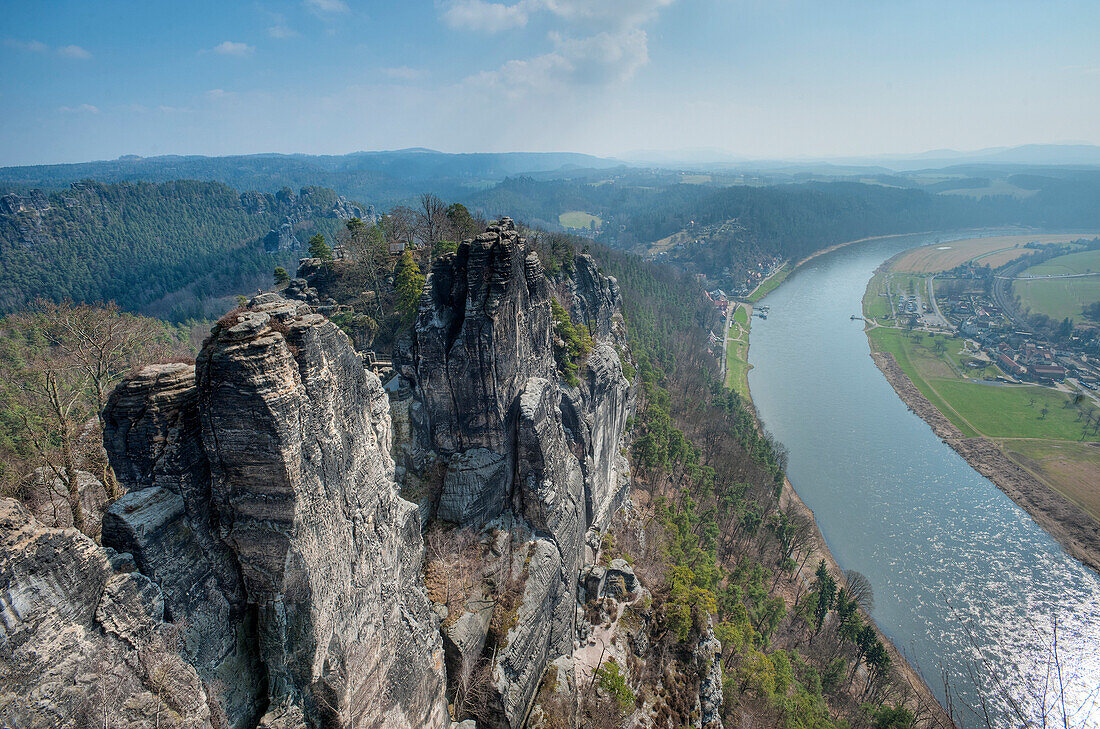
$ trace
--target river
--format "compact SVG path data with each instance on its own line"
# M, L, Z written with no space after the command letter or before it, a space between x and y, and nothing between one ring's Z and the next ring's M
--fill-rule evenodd
M972 236L940 234L874 240L843 247L807 262L761 302L771 307L767 320L752 319L749 385L755 406L766 427L791 450L788 473L797 492L811 509L833 555L844 569L858 570L869 578L875 593L874 619L899 649L903 651L942 700L944 671L948 673L955 702L978 706L980 697L1003 709L1007 691L1033 719L1059 701L1058 679L1051 663L1055 622L1070 727L1100 727L1100 578L1064 552L1029 516L939 439L919 417L908 410L871 360L862 322L849 319L860 312L862 296L875 268L900 250ZM964 726L984 725L977 716L963 710Z

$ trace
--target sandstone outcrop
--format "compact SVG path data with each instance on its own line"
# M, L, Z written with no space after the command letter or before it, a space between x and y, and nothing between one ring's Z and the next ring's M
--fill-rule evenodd
M635 399L619 358L627 350L618 287L585 255L574 260L569 277L550 278L507 217L433 264L413 330L394 355L401 376L389 395L344 332L317 311L326 307L304 277L289 288L307 302L265 293L217 322L194 364L154 364L129 375L111 394L103 413L105 451L125 495L106 508L99 544L71 529L49 529L14 501L0 501L0 668L8 672L0 696L2 718L19 727L108 722L112 726L416 729L451 727L447 704L472 675L480 683L478 727L515 729L525 724L546 669L552 663L563 687L573 686L575 655L589 668L599 658L577 649L585 599L642 601L643 589L625 562L585 571L629 486L624 437ZM431 602L425 580L421 515L457 524L464 540L455 560L475 587L463 600ZM570 386L558 372L561 314L553 299L591 336L591 347ZM245 201L258 210L274 201L262 195ZM472 718L456 700L457 720Z
M572 653L576 632L579 572L586 560L586 534L594 547L627 486L626 462L621 455L626 422L634 407L633 390L623 374L619 353L626 348L618 288L586 255L576 258L573 277L555 282L548 279L535 251L519 236L511 220L505 218L433 263L412 336L399 345L394 360L410 394L406 403L411 443L399 444L398 451L410 473L443 472L435 489L425 490L422 507L441 520L477 527L492 522L524 556L518 585L497 585L497 613L507 604L507 632L491 648L495 713L478 719L495 727L522 726L548 663ZM576 387L565 386L557 371L551 298L562 300L575 322L586 324L595 342ZM479 650L486 640L469 635L472 627L486 624L467 613L448 623L448 651ZM514 608L507 592L516 591Z
M216 325L194 368L182 365L150 366L118 386L108 405L106 442L113 466L130 492L111 507L105 520L104 544L133 554L138 568L163 590L165 609L183 629L181 653L209 685L217 680L228 719L235 726L441 727L449 724L444 699L443 651L436 618L420 578L423 551L417 507L399 497L390 450L391 429L387 396L338 327L303 304L266 294Z
M136 729L155 725L185 729L211 729L211 715L207 691L194 668L177 653L177 627L163 620L165 607L159 587L141 573L132 571L133 562L99 546L76 530L44 527L14 499L0 499L0 676L0 720L6 726L26 728L105 725Z

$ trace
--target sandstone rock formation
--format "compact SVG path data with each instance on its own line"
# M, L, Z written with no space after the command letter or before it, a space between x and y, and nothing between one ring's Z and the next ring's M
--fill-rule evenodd
M406 406L412 442L399 448L411 474L442 468L440 483L423 494L425 510L444 520L477 527L491 521L509 534L524 559L518 585L497 585L498 605L508 605L507 633L493 646L492 681L496 711L481 722L503 727L521 727L548 663L571 653L576 632L578 576L586 558L586 533L594 544L626 490L626 463L620 454L627 420L633 409L633 391L623 372L618 352L626 348L617 286L586 256L578 257L572 279L550 282L534 250L530 250L506 217L480 235L436 260L429 277L412 336L399 346L394 359L411 394ZM557 374L551 296L563 299L576 322L585 323L596 341L578 387L567 388ZM473 657L453 654L486 646L485 637L470 636L471 628L486 624L471 612L451 621L447 630L451 664ZM514 609L506 591L518 591Z
M193 667L177 653L177 627L164 621L165 606L158 586L133 568L133 562L101 547L76 530L45 527L14 499L1 499L0 504L0 676L0 721L6 726L28 728L67 726L160 727L211 729L211 715L206 688Z
M194 368L182 365L150 366L118 386L107 407L106 443L113 467L130 492L111 507L105 520L104 544L133 554L139 570L163 590L165 609L184 635L180 652L208 685L217 685L228 721L235 726L436 727L447 725L442 643L421 579L422 543L416 506L399 498L390 451L389 405L385 393L338 328L306 306L271 294L255 298L248 310L227 317L213 330Z
M391 399L343 332L308 303L266 293L220 320L194 364L151 365L127 377L112 393L104 411L106 452L125 495L109 506L102 520L101 546L71 529L50 529L13 501L0 501L0 669L8 672L0 692L0 716L16 727L107 723L112 726L431 729L451 726L447 703L476 669L482 686L479 728L523 726L548 665L571 687L584 599L642 601L639 583L626 563L585 570L628 487L624 434L635 400L619 359L626 347L618 288L586 255L576 258L570 276L551 279L507 218L434 263L413 331L395 354L401 377ZM461 525L476 589L457 605L432 604L422 571L421 513ZM554 298L592 335L592 348L570 387L557 372Z

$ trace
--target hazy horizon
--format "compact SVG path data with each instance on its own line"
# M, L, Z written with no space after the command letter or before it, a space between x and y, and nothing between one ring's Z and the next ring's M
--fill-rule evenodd
M0 166L115 159L121 155L344 154L351 151L425 147L445 152L566 151L620 158L644 150L673 153L704 149L743 159L840 159L1038 144L1100 144L1100 51L1091 36L1100 23L1100 6L1078 0L1043 4L1019 2L845 2L826 9L808 0L730 2L726 0L422 0L383 6L351 0L264 0L237 6L203 0L183 7L63 1L50 14L31 4L11 4L0 40L0 56L7 72L0 81Z

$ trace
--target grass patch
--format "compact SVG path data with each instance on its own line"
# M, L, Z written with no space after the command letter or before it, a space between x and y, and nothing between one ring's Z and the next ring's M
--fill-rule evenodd
M785 264L781 269L765 280L746 298L751 302L757 302L773 290L778 287L793 270L790 264Z
M1090 438L1078 409L1070 404L1071 396L1050 388L1031 386L1014 386L1006 387L968 381L958 376L956 368L976 377L981 376L962 367L968 357L959 353L963 341L954 337L939 337L947 346L941 355L934 348L934 337L925 333L918 333L911 339L908 333L897 329L879 328L867 332L873 349L891 353L921 392L968 437L979 435L994 438L1031 438L1079 441ZM995 369L987 368L979 372L991 374ZM1095 408L1086 402L1081 403L1083 408Z
M732 338L727 341L725 386L733 389L743 398L749 398L747 376L750 366L747 360L749 344L749 325L747 308L739 305L734 313L734 327L727 333Z
M569 211L559 215L559 222L564 228L573 229L589 229L594 221L596 228L602 227L602 222L601 218L583 211Z
M1076 323L1083 319L1083 309L1090 304L1100 300L1100 275L1081 278L1025 280L1018 280L1013 283L1013 293L1020 297L1021 306L1033 314L1043 314L1058 321L1067 318ZM1028 268L1023 275L1043 276L1050 275L1068 275L1100 272L1100 250L1067 254Z
M887 273L877 271L869 282L863 300L863 313L865 317L870 319L887 320L892 314L890 301L886 293Z
M932 381L936 390L949 402L956 411L984 435L995 438L1040 438L1078 441L1089 437L1085 432L1083 419L1075 407L1067 407L1071 396L1047 387L998 387L956 380Z
M887 328L879 328L867 332L873 350L891 353L906 374L926 398L958 427L965 437L973 437L979 434L957 415L943 398L931 386L922 372L927 371L933 366L933 358L922 355L921 350L911 347L905 339L906 333L901 331ZM938 372L942 373L944 369L950 369L940 362Z
M1042 477L1057 491L1089 513L1092 517L1100 521L1100 446L1088 443L1057 443L1045 440L1006 441L1003 446L1010 456L1026 468L1036 472Z

